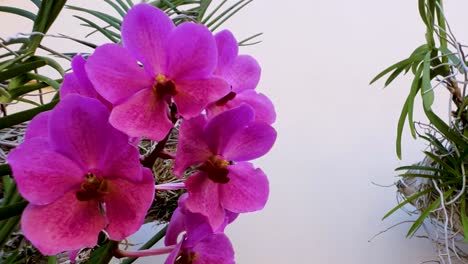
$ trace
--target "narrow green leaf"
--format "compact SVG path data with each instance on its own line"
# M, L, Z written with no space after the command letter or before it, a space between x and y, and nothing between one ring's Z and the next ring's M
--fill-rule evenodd
M445 178L449 178L449 177L441 175L424 174L412 173L405 173L397 176L397 177L412 178L423 178L432 179L436 179L440 180Z
M12 59L5 61L0 64L0 72L6 69L14 64L19 62L28 56L32 54L29 53L25 53Z
M440 53L441 52L443 56L447 57L457 68L461 73L463 73L465 72L464 67L460 66L464 63L466 66L465 62L462 62L460 60L458 56L454 52L450 51L447 47L442 46L440 47L439 48Z
M89 25L91 27L97 30L101 33L111 41L115 43L116 43L120 42L111 34L106 30L99 26L93 22L87 19L80 16L74 15L72 16L75 17L83 21Z
M460 200L461 200L461 204L460 213L463 230L464 240L466 242L468 242L468 218L466 212L466 197L465 193L463 193Z
M437 163L444 168L444 169L461 178L461 175L459 171L455 169L444 161L441 158L434 154L428 151L424 151L425 154L432 160Z
M407 115L408 115L408 99L407 99L404 104L400 115L397 127L396 147L396 153L398 158L401 159L401 142L403 130Z
M11 97L11 100L14 100L21 96L30 92L38 90L49 86L49 84L45 83L37 83L35 84L31 84L14 88L14 89L9 90L9 93Z
M388 217L401 208L406 205L420 197L431 192L434 188L432 187L425 190L415 194L411 196L406 198L406 200L400 203L383 216L382 220L386 219Z
M48 259L48 264L57 264L57 257L55 256L49 256Z
M411 65L411 63L415 60L412 58L407 58L392 65L387 68L381 72L371 80L369 84L373 84L374 82L378 80L382 77L394 70L399 68L403 68L407 66L407 65Z
M414 233L420 227L423 222L429 215L433 211L441 204L441 197L440 197L433 202L423 211L419 217L413 224L410 228L406 236L408 237ZM450 189L443 194L444 200L449 196L450 196L454 189Z
M258 33L256 34L251 36L239 42L238 43L239 46L245 46L250 45L252 44L247 44L247 42L260 36L264 34L262 33ZM257 43L259 42L254 42Z
M114 3L110 0L104 0L104 1L116 10L117 14L118 12L119 14L122 18L126 15L126 12L120 8L117 4Z
M207 17L202 20L201 24L207 25L206 24L211 18L212 17L216 14L227 1L228 0L223 0Z
M41 5L41 0L30 0L31 2L35 4L39 9Z
M420 16L422 20L426 26L429 26L429 23L427 18L426 11L425 0L418 0L418 8Z
M42 61L35 61L27 63L12 67L10 69L0 72L0 82L2 82L12 78L19 75L26 73L35 69L37 69L46 65L47 64L46 62L41 60Z
M468 144L462 137L458 132L449 127L446 123L430 110L428 110L424 109L425 113L429 120L437 129L442 135L452 142L457 145L458 149L466 149L468 146Z
M26 201L21 201L7 206L1 207L0 208L0 220L3 220L8 219L15 216L21 215L25 207L27 206L28 202Z
M432 90L430 73L430 64L431 54L427 53L424 59L423 68L422 79L421 90L423 102L423 105L426 110L430 110L432 105L434 101L434 91Z
M416 131L413 119L414 101L420 88L421 80L420 76L422 72L423 68L424 67L419 67L415 74L415 76L412 82L411 86L410 93L407 98L408 124L412 135L416 140Z
M397 77L405 70L405 67L400 67L396 69L392 72L392 73L387 79L384 84L384 87L386 87Z
M126 0L127 3L129 7L133 7L134 5L135 4L131 1L133 0Z
M216 17L205 25L208 27L210 27L212 26L218 21L222 19L227 15L233 10L237 7L244 3L247 0L242 0L238 1L234 4L229 7Z
M39 82L43 82L49 85L53 88L58 91L60 88L60 84L59 82L48 77L43 75L31 73L27 73L26 76L31 79L36 80Z
M53 101L49 103L38 107L13 114L0 118L0 129L6 128L31 120L33 117L42 112L50 110L59 102L57 101Z
M447 171L439 168L436 168L428 166L410 165L412 166L402 166L395 169L395 171L406 170L415 170L426 171L430 171L440 173L447 173Z
M215 25L210 28L211 31L213 32L225 22L230 18L241 10L246 6L252 2L254 1L252 0L247 1L247 2L240 6L236 9L232 10L232 12L226 15ZM215 18L215 19L211 22L219 20L217 19L219 18ZM227 9L230 10L230 9L231 8Z
M108 241L103 245L96 249L91 253L90 257L86 263L89 264L93 264L110 263L108 262L113 258L112 251L118 247L118 242L114 241Z
M67 8L70 9L84 12L90 14L103 21L107 23L111 26L120 31L122 21L112 16L101 12L88 9L75 6L71 6L67 5Z
M213 0L200 0L201 3L200 3L198 15L197 20L200 24L206 12L212 1Z
M36 17L36 15L26 10L18 8L6 6L0 6L0 12L5 12L15 14L20 16L25 17L33 21L35 21Z
M129 8L122 0L115 0L119 5L125 12L128 12Z
M37 56L37 55L33 57L35 60L45 61L47 65L51 67L57 71L62 77L65 75L65 72L61 65L58 62L51 58L42 56Z

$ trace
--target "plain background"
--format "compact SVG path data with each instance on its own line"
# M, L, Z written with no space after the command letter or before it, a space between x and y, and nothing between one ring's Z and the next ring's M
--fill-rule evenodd
M399 0L393 1L360 0L352 1L335 0L321 1L279 1L257 0L222 27L231 29L239 40L262 31L261 44L241 49L241 53L254 55L262 66L262 79L258 89L269 96L276 104L278 140L272 151L266 157L254 162L269 175L271 192L269 203L263 211L242 216L226 230L235 248L237 262L241 264L274 263L393 263L419 263L435 258L435 252L428 240L416 238L404 238L410 223L400 225L369 241L377 233L400 222L415 219L401 211L381 222L382 216L396 204L396 191L394 187L379 187L373 184L390 185L396 181L394 168L420 161L425 144L413 141L406 130L403 139L403 160L399 161L395 154L395 140L397 119L409 89L410 78L402 78L383 91L383 81L369 87L372 77L389 65L408 56L414 48L424 43L424 28L418 14L416 1ZM461 42L467 42L465 14L468 7L468 1L453 0L446 3L446 13L455 34ZM1 13L0 18L0 36L4 38L30 30L30 23L25 19L20 19ZM89 31L77 26L80 22L70 16L73 12L65 11L50 33L62 32L72 36L82 37ZM66 41L47 37L45 43L63 52L87 49ZM83 1L74 0L69 3L111 11L102 1L94 0ZM33 8L28 0L0 0L0 5L12 5ZM134 238L134 242L143 243L145 237L155 230L150 226ZM162 258L144 258L139 263L158 263ZM437 103L444 105L448 99L443 92ZM425 121L417 111L415 120Z

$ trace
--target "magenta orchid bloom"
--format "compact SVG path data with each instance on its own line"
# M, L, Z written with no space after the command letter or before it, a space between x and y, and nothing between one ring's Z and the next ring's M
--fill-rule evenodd
M218 51L218 63L215 75L222 77L231 85L231 91L215 102L210 104L207 108L207 115L211 117L227 110L238 106L244 103L248 104L255 109L256 120L265 122L269 124L274 123L276 116L273 104L268 97L254 90L260 80L261 68L255 59L247 55L238 55L238 42L230 31L224 30L215 35Z
M33 119L29 128L25 142L12 151L7 158L20 193L29 203L22 215L21 227L26 237L45 255L54 255L63 251L73 251L81 248L96 246L99 232L105 230L111 240L121 240L137 231L143 223L147 210L153 201L154 193L154 181L151 171L140 166L138 149L130 144L128 136L113 128L108 122L109 110L96 99L70 94L63 99L54 109Z
M210 103L220 98L229 92L229 86L223 78L212 76L217 64L217 53L216 42L210 31L203 25L192 23L183 23L176 27L170 18L162 11L145 3L141 3L133 7L125 17L122 26L122 35L123 47L115 44L109 44L98 47L87 63L86 68L90 79L100 94L114 105L110 118L111 125L133 137L146 136L151 139L158 141L164 138L173 125L170 118L169 106L174 101L179 114L185 118L190 118L199 114ZM138 61L142 64L143 68L139 66Z
M186 209L185 202L187 198L187 194L183 194L179 199L179 206L173 213L165 238L165 246L178 245L171 253L166 260L165 264L207 264L211 263L222 264L234 264L234 253L232 245L227 237L223 232L226 225L233 221L238 215L228 212L224 222L217 230L213 231L207 221L206 217L200 214L192 213ZM180 242L177 241L178 235L185 232Z
M193 175L189 176L185 183L189 196L186 202L186 206L192 213L199 213L208 217L208 221L215 231L224 221L226 210L236 213L244 213L262 209L267 201L269 191L267 178L263 171L255 168L248 161L260 157L269 151L276 138L276 132L271 126L263 122L255 121L255 113L250 106L244 104L239 107L224 112L209 120L202 116L183 121L180 128L179 141L175 162L174 173L181 177L189 166L196 165L199 171Z
M92 84L89 79L85 70L86 61L81 55L77 55L73 57L71 64L73 72L65 74L63 82L60 91L60 98L63 99L70 94L78 94L83 96L97 99L110 109L112 108L112 104L105 99L97 92Z

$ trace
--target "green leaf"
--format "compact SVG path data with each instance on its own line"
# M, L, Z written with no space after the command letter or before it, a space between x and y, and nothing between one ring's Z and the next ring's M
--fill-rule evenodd
M11 175L11 169L9 165L7 164L0 164L0 176L9 175Z
M11 97L10 99L11 101L16 99L21 96L30 92L38 90L49 86L49 84L45 83L36 83L38 84L33 84L22 86L16 87L13 89L9 90L9 94Z
M101 12L88 9L75 6L71 6L67 5L67 8L70 9L84 12L92 15L98 18L107 23L111 26L120 31L122 21L112 16Z
M433 211L438 208L441 203L441 197L440 197L433 202L423 211L419 217L413 224L410 228L406 236L408 237L414 233L420 227L423 222L429 215ZM450 196L454 189L450 189L443 194L444 200L449 196Z
M25 53L12 59L10 59L1 63L0 66L0 72L6 69L14 64L19 62L28 56L32 54L28 53Z
M423 105L426 110L430 110L432 105L434 101L434 92L432 88L430 80L431 80L430 73L430 66L431 54L427 53L424 59L423 68L422 79L421 90L423 102Z
M65 75L65 72L61 65L58 62L51 58L42 56L37 56L37 55L33 57L33 59L38 60L45 61L47 65L51 67L57 71L62 77Z
M48 259L48 264L57 264L57 257L55 256L49 256Z
M405 59L394 64L387 68L381 72L371 80L369 84L372 84L378 80L382 77L391 72L397 69L402 68L404 69L407 65L411 65L411 64L414 60L414 58L410 58L412 57Z
M12 67L10 69L0 72L0 82L3 82L10 79L14 77L28 72L37 69L46 65L47 64L45 61L41 60L39 61L35 61L27 63Z
M128 12L129 8L122 0L115 0L119 5L125 12Z
M43 75L31 73L27 73L26 75L28 78L36 80L40 82L43 82L49 85L53 88L58 91L60 88L60 84L59 82L48 77Z
M5 12L15 14L20 16L25 17L33 21L35 21L36 17L36 15L26 10L18 8L6 6L0 6L0 12Z
M456 54L458 53L451 52L447 47L442 46L440 47L439 48L440 53L441 52L443 56L447 57L456 67L461 73L465 73L465 70L463 66L462 65L461 67L462 63L466 65L464 61L463 63Z
M104 0L104 1L116 10L122 18L126 15L126 12L125 11L120 8L122 7L120 7L111 1L109 0Z
M201 3L200 3L198 15L197 20L200 24L206 12L212 1L213 0L200 0Z
M437 129L442 135L452 142L457 145L458 149L465 149L468 147L468 143L464 141L464 140L460 134L456 131L448 126L446 123L430 110L428 110L424 109L425 113L429 120Z
M30 0L31 2L35 4L39 9L41 5L41 0Z
M8 219L15 216L21 215L21 214L28 203L27 201L22 201L7 206L1 207L0 208L0 220L3 220Z
M75 17L85 22L88 26L93 28L97 30L101 33L111 41L115 43L117 43L120 41L117 39L108 31L89 20L80 16L74 15L72 16Z
M228 14L223 12L221 15L214 19L208 24L211 24L219 20L219 22L215 25L214 25L209 29L212 31L214 31L219 27L231 17L237 13L242 9L253 1L254 0L249 0L235 9L233 7L237 5L237 4L234 5L227 9L226 11L228 11L232 10L233 11ZM242 1L237 2L240 3L244 1ZM211 26L206 25L209 27Z
M398 158L401 159L401 142L403 130L407 115L408 115L408 99L407 99L404 104L400 115L397 127L396 147L396 153Z
M463 228L463 233L465 242L468 242L468 218L466 214L466 196L464 192L461 197L461 205L460 212L461 220Z
M416 139L416 131L413 119L414 101L418 92L420 88L421 79L420 76L422 72L423 68L424 67L419 67L415 74L415 76L412 82L411 86L410 93L407 98L408 123L410 128L410 131L414 139L415 137Z
M385 219L404 206L409 203L424 195L429 193L430 192L435 188L432 187L425 190L415 194L411 196L406 198L406 200L400 203L392 209L386 214L384 216L382 219L383 220Z
M395 169L395 171L406 170L412 170L429 171L439 173L447 173L447 171L439 168L436 168L428 166L412 165L410 166L402 166Z
M116 241L108 241L103 245L98 248L91 253L90 257L86 263L89 264L94 264L109 263L113 256L112 253L118 246L118 242Z
M435 179L442 180L440 179L449 178L446 176L442 176L445 174L437 175L429 174L411 173L405 173L397 176L397 177L412 178L420 178Z
M247 42L256 38L264 34L262 33L258 33L256 34L251 36L239 42L238 43L239 46L247 46L257 44L261 42L262 41L258 41L251 43L247 43Z
M207 17L202 20L201 24L205 24L206 26L206 23L210 20L212 16L216 14L227 1L228 0L223 0Z
M424 151L425 154L432 160L437 163L441 166L446 170L450 172L458 177L461 177L461 175L459 171L455 169L444 161L441 158L434 154L428 151Z
M49 103L32 109L13 114L0 118L0 129L7 128L27 121L31 120L33 117L42 112L50 110L59 102L57 101L53 101Z

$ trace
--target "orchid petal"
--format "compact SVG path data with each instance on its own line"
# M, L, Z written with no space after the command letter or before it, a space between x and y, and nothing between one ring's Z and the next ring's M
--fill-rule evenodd
M181 79L202 79L207 77L212 74L215 69L217 62L217 56L216 43L212 34L205 26L198 24L185 22L179 25L171 34L166 47L167 51L168 64L165 72L170 78L176 82Z
M267 176L259 169L255 169L250 163L242 162L228 167L230 172L228 176L230 179L229 183L220 186L220 198L223 207L232 212L239 213L243 213L261 210L265 206L269 193L269 186Z
M247 90L238 94L235 99L227 103L232 108L245 103L249 105L255 110L255 121L262 121L269 124L273 124L275 122L276 116L274 105L268 97L261 93L257 93L256 91L252 90Z
M136 59L130 53L127 49L115 44L106 44L97 48L92 56L90 56L86 65L86 70L91 81L96 89L105 99L114 104L118 103L138 91L150 87L153 83L153 78L138 66Z
M215 71L217 75L223 75L226 71L230 69L236 58L238 54L238 45L237 41L233 35L229 30L223 30L215 35L216 45L217 43L218 57L218 62L216 71Z
M222 264L234 264L234 251L231 243L225 234L221 233L217 233L210 236L194 246L190 251L191 251L198 255L198 257L194 262L194 264L211 264L215 263Z
M258 158L264 155L272 148L277 136L276 131L268 124L261 122L253 122L247 127L241 130L239 130L232 136L230 141L228 142L222 155L226 159L234 161L246 161Z
M174 245L178 243L177 241L179 234L185 231L185 215L182 213L180 208L176 208L172 215L171 219L169 223L168 228L165 235L165 245L167 246Z
M47 255L54 255L64 251L68 251L80 249L86 247L94 247L97 243L99 233L105 226L105 219L100 213L98 207L98 202L93 200L84 202L77 200L75 192L69 192L51 204L40 206L29 204L23 212L21 222L21 228L25 235L42 254Z
M48 131L49 121L50 111L46 111L39 114L32 119L28 125L27 129L25 133L25 141L36 137L48 137Z
M77 95L69 95L55 107L54 111L52 111L49 120L49 131L51 146L54 149L70 158L86 169L98 169L102 159L101 155L106 152L107 146L113 141L109 139L109 132L112 128L108 121L109 113L106 107L101 103L98 100Z
M165 137L173 125L168 116L168 108L167 104L164 100L156 99L151 89L146 89L139 92L120 104L115 106L112 111L110 117L110 122L114 127L132 137L138 137L145 136L155 141L159 141Z
M50 149L46 139L42 137L38 137L27 140L16 148L8 155L7 160L12 169L14 177L21 195L32 204L41 205L48 204L56 200L67 192L74 189L79 190L81 183L86 179L84 178L86 171L82 170L79 166L67 157Z
M60 98L63 99L66 95L71 94L79 94L87 97L96 98L98 97L98 94L94 88L87 75L85 68L86 60L80 55L76 55L71 62L72 66L73 72L65 75L62 85L60 89Z
M142 181L137 183L128 181L123 179L115 179L109 180L109 191L104 198L106 207L106 213L109 223L106 229L110 239L115 240L121 240L136 232L144 222L145 216L153 201L154 197L154 179L150 169L142 168Z
M141 61L146 71L154 77L164 69L166 62L166 44L168 36L175 27L172 21L164 12L153 6L143 3L134 6L126 15L122 24L122 37L123 45L140 61Z
M229 86L227 82L220 78L216 77L211 77L213 78L198 80L180 80L176 82L177 93L174 97L175 102L181 115L185 118L191 118L201 113L204 108L210 103L215 101L222 97L229 92Z
M166 259L164 263L165 264L174 264L176 260L179 255L180 249L181 251L182 242L179 242L175 248L174 248Z
M231 85L234 92L239 93L246 90L251 90L255 89L260 79L261 69L257 61L253 57L246 55L241 55L236 58L234 63L228 72L224 76Z
M182 121L179 131L179 140L177 148L177 153L176 157L173 171L176 176L181 177L183 176L184 172L189 166L198 164L202 163L208 159L212 155L213 155L206 144L203 139L203 128L206 123L204 116L200 115L200 116L190 119Z
M211 150L215 154L222 154L224 151L226 146L236 132L236 131L241 129L245 127L254 120L254 110L249 106L244 104L242 105L220 114L211 119L207 124L204 129L204 138Z
M219 184L214 182L208 178L206 174L199 172L199 173L192 175L186 180L187 190L189 195L186 201L186 207L190 212L195 213L199 213L207 217L212 230L215 230L224 223L225 214L224 209L221 207L219 193Z

